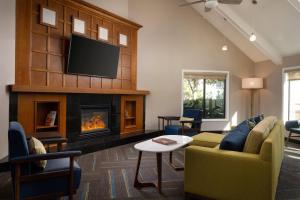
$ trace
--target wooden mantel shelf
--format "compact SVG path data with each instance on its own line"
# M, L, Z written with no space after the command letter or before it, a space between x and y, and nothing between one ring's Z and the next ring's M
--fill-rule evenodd
M41 87L33 86L35 87L30 86L26 86L13 85L12 84L11 89L13 92L18 92L37 93L66 93L64 94L71 93L80 93L99 94L118 94L137 95L146 95L150 94L150 92L146 90L134 90L114 89L93 89L89 88L85 89L73 88L57 88Z

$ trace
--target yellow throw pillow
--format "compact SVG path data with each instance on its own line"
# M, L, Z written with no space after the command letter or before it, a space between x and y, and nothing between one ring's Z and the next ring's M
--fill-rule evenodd
M194 118L182 117L181 116L179 121L191 121L191 123L184 123L184 125L190 128L192 127L192 121L194 121Z
M274 116L271 116L267 117L257 124L250 132L247 137L244 147L243 151L248 153L252 153L257 154L259 153L262 145L264 141L269 135L274 126L277 121L277 118Z
M45 148L41 141L40 141L34 137L31 137L29 141L29 148L30 154L45 154L47 153ZM41 168L45 168L47 163L47 160L40 160L42 161L38 161L34 162L36 166L40 167Z

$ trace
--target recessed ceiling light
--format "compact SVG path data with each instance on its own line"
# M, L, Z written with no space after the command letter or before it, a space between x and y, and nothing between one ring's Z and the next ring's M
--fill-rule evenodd
M208 8L212 9L218 6L218 1L216 0L210 0L205 2L205 7Z
M222 47L222 51L228 51L228 46L227 45L223 45Z
M249 38L250 41L252 42L256 41L257 38L255 34L253 33L252 32Z

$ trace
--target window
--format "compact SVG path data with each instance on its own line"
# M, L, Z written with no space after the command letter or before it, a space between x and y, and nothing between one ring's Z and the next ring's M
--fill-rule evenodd
M183 92L183 109L187 109L191 108L200 109L203 111L203 119L227 119L227 100L228 78L229 72L219 72L197 71L191 71L183 70Z
M299 91L300 87L300 68L292 68L290 69L286 69L286 71L284 71L284 80L285 78L284 87L284 115L285 113L284 119L287 120L296 120L300 119L300 95Z

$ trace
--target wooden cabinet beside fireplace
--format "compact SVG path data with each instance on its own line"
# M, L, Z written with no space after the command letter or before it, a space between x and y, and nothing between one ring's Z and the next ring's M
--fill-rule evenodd
M62 137L66 137L66 95L48 94L40 94L24 93L18 95L17 118L17 120L21 123L25 130L27 136L35 135L45 136L45 134L54 133L61 135ZM56 119L53 125L45 125L45 121L48 113L55 110L56 114Z
M121 98L121 134L133 133L135 132L142 131L144 128L144 96L134 95L122 95Z

